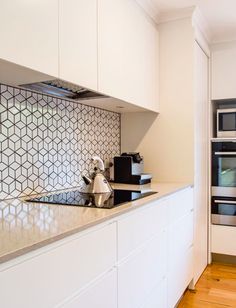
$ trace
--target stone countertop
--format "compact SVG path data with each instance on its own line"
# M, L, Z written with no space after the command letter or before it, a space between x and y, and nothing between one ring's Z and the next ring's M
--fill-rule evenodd
M0 201L0 263L8 261L16 257L78 232L86 229L142 206L150 202L164 197L190 186L192 184L174 183L153 183L140 186L136 185L117 184L111 185L115 188L119 189L142 190L151 190L159 192L141 199L126 203L113 209L89 208L71 206L57 205L41 203L32 203L26 202L22 199L13 199ZM75 190L75 188L69 190Z

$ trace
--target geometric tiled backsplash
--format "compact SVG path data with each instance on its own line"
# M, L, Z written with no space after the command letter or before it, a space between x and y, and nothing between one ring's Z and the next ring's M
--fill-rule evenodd
M9 86L0 85L0 199L12 198L29 195L35 193L48 192L82 185L81 174L89 172L92 168L90 161L92 155L99 155L104 161L120 153L120 114L84 105L76 102L65 100L20 89Z

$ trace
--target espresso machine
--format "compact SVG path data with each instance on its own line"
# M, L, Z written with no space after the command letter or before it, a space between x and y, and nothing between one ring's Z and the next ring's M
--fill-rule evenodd
M116 183L121 183L141 185L146 184L151 182L152 176L151 174L143 173L144 163L143 157L137 152L129 152L127 153L122 153L121 156L117 156L113 158L113 160L110 165L111 165L110 170L110 180Z

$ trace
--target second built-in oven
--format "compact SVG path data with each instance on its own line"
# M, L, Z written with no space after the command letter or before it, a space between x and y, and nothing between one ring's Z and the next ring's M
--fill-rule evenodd
M212 196L236 197L236 141L218 141L216 142L212 142Z
M212 224L222 225L231 226L236 226L236 198L228 197L212 197L211 208L211 220Z

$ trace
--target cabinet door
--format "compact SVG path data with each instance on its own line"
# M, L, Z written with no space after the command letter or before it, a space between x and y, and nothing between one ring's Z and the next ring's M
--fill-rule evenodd
M212 45L212 61L211 65L212 71L212 99L227 99L236 98L236 88L235 84L236 74L236 63L235 59L236 55L236 42L235 41L231 42L228 42Z
M63 308L93 308L97 307L106 308L117 308L117 274L116 270L109 273L104 277L98 281L93 285L88 287L85 291L66 304L61 306Z
M53 76L58 76L58 0L15 0L14 2L7 0L1 0L0 5L0 35L1 39L0 58Z
M85 87L95 90L97 90L97 0L59 0L59 72L60 78Z
M145 302L140 308L167 308L167 281L165 277L164 279L156 285L149 295L146 301Z
M151 203L151 205L138 210L123 218L118 221L118 260L127 257L129 253L133 250L142 245L145 241L149 240L153 236L162 234L163 230L167 225L167 212L168 200L159 200Z
M168 266L170 270L168 274L168 308L174 308L191 281L193 277L193 247L192 247L182 253L182 258L177 261L179 262L175 262L174 257L174 255L172 259L174 261Z
M229 255L236 256L236 244L235 240L236 236L236 228L233 226L213 225L211 225L211 252L214 253Z
M22 307L27 308L50 308L61 302L83 288L96 278L105 273L114 266L116 259L116 224L112 223L101 228L81 235L69 237L61 242L56 243L50 247L44 247L38 251L38 255L30 257L21 263L17 264L0 271L1 307L8 308ZM14 290L14 296L12 296L12 290Z
M161 281L165 275L166 271L167 261L166 262L167 256L167 239L166 232L163 232L161 236L154 238L145 244L141 250L135 254L130 256L128 259L118 266L118 308L135 308L140 307L142 303L144 303L149 295L150 291L155 287L157 283Z
M119 0L115 1L105 0L98 0L98 87L99 91L128 102L152 110L157 111L158 107L158 32L155 26L147 17L137 3L133 0Z

